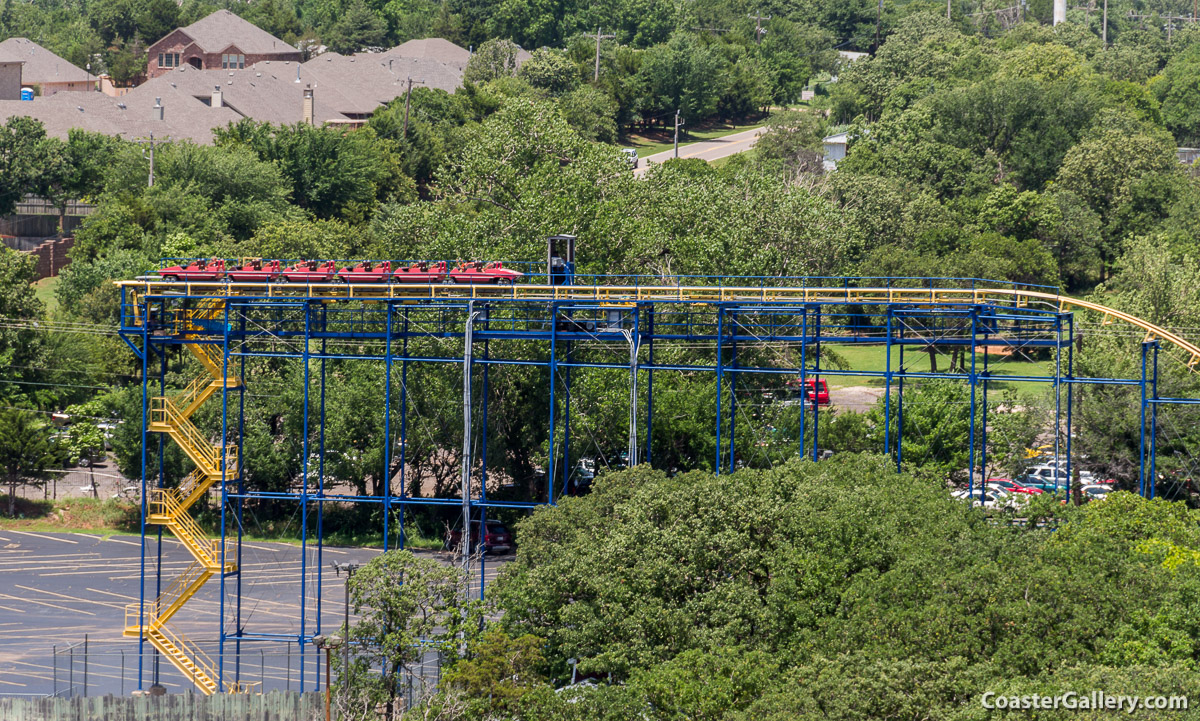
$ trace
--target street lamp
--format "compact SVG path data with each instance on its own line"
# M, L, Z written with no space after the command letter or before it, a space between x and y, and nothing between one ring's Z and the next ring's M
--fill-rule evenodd
M344 571L347 573L345 585L344 620L344 632L347 638L344 653L344 667L343 672L345 676L345 689L348 694L350 688L349 657L349 645L348 640L350 632L349 625L349 583L351 578L355 571L359 570L363 564L355 562L349 562L341 563L333 562L333 567L338 576Z
M330 661L332 651L342 645L343 640L340 636L334 635L328 636L319 635L312 637L313 644L316 648L325 650L326 654L326 683L325 706L325 717L326 721L331 721L331 716Z

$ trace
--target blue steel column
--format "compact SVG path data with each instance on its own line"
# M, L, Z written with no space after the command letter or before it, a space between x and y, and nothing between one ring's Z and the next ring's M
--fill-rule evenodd
M990 325L985 324L984 330L982 388L982 400L980 432L981 436L980 453L980 466L982 473L982 481L985 485L987 480L988 434L988 411L989 369L988 346ZM994 316L990 322L995 323Z
M234 681L240 682L241 641L243 634L242 609L242 574L243 556L242 552L245 486L244 479L244 457L245 401L246 357L243 353L239 358L238 417L238 455L237 478L238 496L235 502L235 521L237 528L236 569L235 650L235 660ZM246 318L244 311L239 318L239 336L242 340L244 351Z
M890 403L892 372L891 358L892 348L892 330L893 308L889 303L886 313L885 372L884 419L884 454L892 455L890 430L891 420Z
M405 546L405 518L407 503L404 501L409 495L406 483L406 468L407 394L407 374L409 359L408 355L409 331L409 312L407 306L403 310L402 368L401 381L401 417L400 440L400 484L401 510L399 534L399 543L402 550Z
M715 426L716 438L716 452L714 469L715 475L720 475L722 463L722 437L721 433L722 423L722 409L723 405L722 396L723 369L722 360L723 321L724 306L718 305L717 313L716 354L716 422Z
M729 380L730 400L729 439L728 443L729 451L729 470L732 474L736 469L735 423L736 415L736 386L737 374L734 369L737 365L737 345L736 340L738 324L736 310L733 314L734 321L732 325L733 329L731 343Z
M1147 356L1148 342L1143 342L1142 347L1140 390L1140 423L1139 446L1139 495L1146 497L1146 420L1147 398Z
M320 377L318 459L317 498L317 536L318 542L316 615L315 634L321 634L323 595L323 551L324 535L323 522L325 497L324 480L325 428L326 413L327 345L324 335L327 330L326 323L327 318L325 306L321 306L319 327L322 334L320 350Z
M814 382L813 405L813 419L814 425L812 443L812 461L819 461L819 407L820 367L821 332L821 320L822 312L818 305L815 324L815 335L816 351L814 357ZM807 390L805 386L804 393Z
M301 562L299 632L297 637L300 655L299 690L304 692L305 633L306 629L307 553L309 489L309 436L310 342L312 333L311 322L312 304L305 299L303 306L304 318L304 329L302 359L303 366L302 453L302 481L300 501L301 527ZM320 689L319 651L315 672L315 689Z
M217 692L224 688L224 652L226 637L225 606L227 554L227 521L226 516L228 501L226 445L229 437L228 426L228 385L225 380L229 375L229 352L230 332L229 313L230 303L227 298L224 303L223 328L223 349L221 398L222 406L220 442L219 446L221 477L220 551L219 632Z
M1061 383L1062 379L1061 356L1061 314L1055 317L1055 334L1056 338L1055 351L1055 366L1054 371L1055 375L1053 384L1055 407L1055 422L1054 426L1055 432L1054 443L1055 465L1054 471L1055 485L1055 494L1059 491L1061 471L1059 469L1058 462L1061 458L1060 444L1061 440ZM1070 479L1068 476L1066 484L1068 498L1070 493Z
M389 547L389 526L391 506L391 485L390 456L391 446L390 423L390 411L392 356L391 352L392 330L392 305L390 301L385 303L386 320L385 325L385 358L384 427L383 441L384 445L383 462L383 551L387 551Z
M802 317L801 350L800 373L800 424L798 449L800 458L805 457L806 445L806 421L807 409L806 392L807 370L806 365L808 338L808 305L803 305Z
M1157 475L1156 471L1157 431L1157 412L1159 396L1157 388L1158 380L1158 357L1159 345L1158 341L1153 341L1152 382L1152 402L1150 408L1151 415L1150 430L1149 478L1148 487L1148 498L1152 499L1156 496Z
M970 393L969 422L969 491L973 494L975 476L976 472L975 459L976 451L975 438L976 394L976 346L977 318L978 310L976 306L972 306L971 313L971 340L970 344L971 360L971 368L969 376ZM982 504L985 498L983 480L981 477L979 499Z
M556 456L555 447L555 390L557 370L557 321L558 305L555 301L550 306L550 323L551 327L550 344L550 357L548 362L549 374L549 429L547 471L547 481L548 503L554 505L554 495L553 490L556 476L555 461Z
M647 317L648 337L648 357L649 367L647 371L647 393L646 436L644 457L646 463L652 467L652 455L653 403L654 395L653 391L654 371L654 338L655 334L654 323L654 317L655 309L654 304L649 304Z
M1073 416L1073 387L1074 383L1073 370L1073 351L1074 347L1073 314L1067 314L1068 334L1067 389L1067 425L1066 448L1066 464L1065 471L1068 482L1073 480L1072 468L1073 458L1072 454Z
M138 622L139 626L138 661L138 690L143 689L145 633L145 602L146 530L148 486L147 481L147 442L149 417L148 398L148 356L150 351L149 330L149 309L150 303L147 299L141 324L142 328L142 417L141 440L141 499L140 544L141 551L139 581L139 611Z

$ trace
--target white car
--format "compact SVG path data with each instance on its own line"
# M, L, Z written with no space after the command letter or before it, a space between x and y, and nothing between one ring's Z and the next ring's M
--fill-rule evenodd
M972 491L964 489L952 492L951 497L962 500L969 500L972 506L976 507L991 508L1009 508L1013 506L1013 501L1004 494L997 493L995 490L985 488L982 494L982 502L980 490L977 488Z

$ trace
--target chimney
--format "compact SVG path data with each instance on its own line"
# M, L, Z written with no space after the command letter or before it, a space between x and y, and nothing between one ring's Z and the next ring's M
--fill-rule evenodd
M221 87L220 85L215 85L212 93L211 102L211 107L215 108L219 108L223 107L223 97Z
M153 108L153 117L155 120L162 121L164 118L164 109L161 103L161 98L156 97L155 101L155 105Z
M1053 25L1057 26L1057 25L1066 21L1066 17L1067 5L1066 0L1053 0Z
M306 124L314 125L314 103L313 90L310 86L306 86L303 91L302 121Z

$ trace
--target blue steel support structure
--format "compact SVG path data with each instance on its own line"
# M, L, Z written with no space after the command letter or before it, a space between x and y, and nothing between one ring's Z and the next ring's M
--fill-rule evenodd
M1054 375L1006 378L1054 383L1056 398L1064 382L1067 387L1066 462L1071 462L1074 383L1140 385L1142 417L1139 451L1140 491L1154 495L1157 405L1175 401L1158 397L1158 343L1144 344L1141 380L1075 378L1073 363L1073 317L1068 313L980 303L949 303L918 311L910 304L882 303L857 311L872 319L858 320L833 301L715 301L698 303L642 299L628 306L632 339L611 324L583 327L584 320L609 309L600 303L557 299L533 302L499 297L484 303L484 317L474 336L484 352L471 362L481 365L482 394L478 394L479 489L466 500L482 523L495 508L527 508L556 501L570 479L571 374L574 368L622 369L628 374L632 404L640 397L638 374L645 371L645 441L636 459L654 463L655 372L714 372L717 387L714 472L721 473L737 469L737 380L745 374L800 376L799 452L817 461L821 457L818 383L832 377L883 377L884 449L902 466L904 449L904 386L907 378L954 378L966 383L970 393L970 489L986 484L988 455L988 392L992 374L987 353L992 344L1056 348ZM400 547L405 545L405 511L413 504L444 506L445 499L419 497L418 479L408 477L409 366L413 363L463 363L462 359L412 353L414 339L460 337L464 302L451 300L368 300L348 311L320 298L230 297L219 326L208 330L207 343L221 343L224 378L236 362L244 380L249 357L283 357L303 363L302 481L298 493L250 491L244 480L248 459L239 452L237 484L221 483L222 564L226 553L236 554L236 571L221 574L218 666L221 681L240 681L241 664L226 665L226 639L234 639L233 654L241 652L243 640L282 636L247 632L242 597L249 586L241 579L244 512L247 502L270 499L295 499L301 519L301 558L298 633L287 637L299 645L302 669L314 671L312 680L301 677L301 688L320 688L320 673L305 651L322 625L321 569L325 503L378 502L382 506L385 543L390 545L394 521ZM507 364L546 367L548 380L546 489L543 496L516 502L487 494L490 366ZM327 365L330 360L384 360L382 498L330 493L325 480ZM124 313L122 333L141 361L143 386L141 572L139 604L148 602L147 500L153 477L149 455L149 375L152 353L165 365L165 351L182 340L153 332L152 310L192 299L186 295L142 299L136 324ZM970 370L937 374L911 371L906 364L906 346L942 343L971 352ZM822 369L821 343L884 345L886 363L882 370ZM245 438L246 383L223 388L219 435L224 446L235 432L239 450ZM907 325L915 313L926 319L970 318L970 337L941 337ZM660 364L656 344L694 344L715 341L715 359L684 363L676 353ZM799 367L789 368L754 354L758 343L799 344ZM601 362L590 349L607 344L613 349L634 343L628 362ZM541 342L549 355L514 357L504 340ZM397 348L400 362L399 438L393 438L392 399ZM311 414L313 362L319 360L319 415ZM354 340L356 351L331 353L327 341ZM398 441L399 489L392 487L394 448ZM139 688L144 678L145 641L139 640ZM263 339L290 339L292 350L280 351ZM871 326L883 330L883 337L860 331ZM644 344L648 347L645 362L634 352ZM976 361L980 344L984 352L981 373ZM1057 403L1056 439L1062 437ZM237 405L229 404L231 390L237 390ZM315 543L316 569L308 558ZM728 374L729 407L723 405ZM1067 352L1065 375L1061 356L1064 344ZM807 380L814 380L810 405ZM226 575L239 575L227 588ZM161 453L158 480L164 480ZM982 401L975 399L981 382Z

